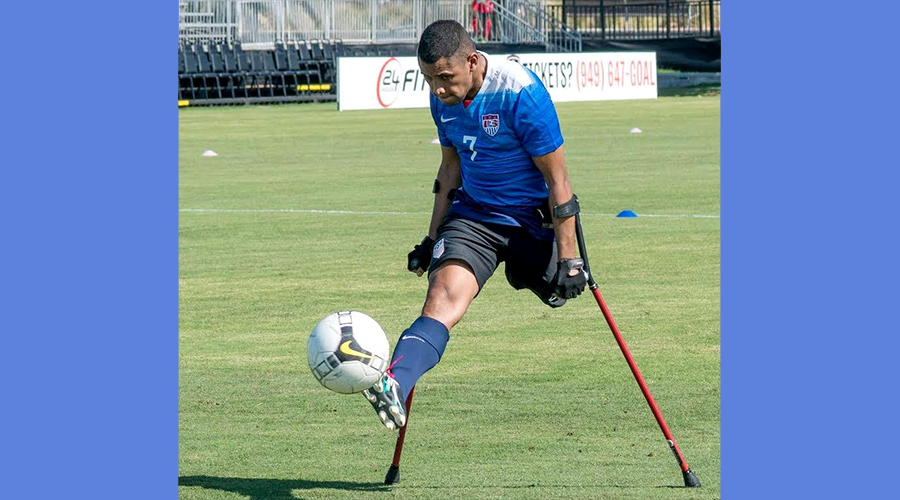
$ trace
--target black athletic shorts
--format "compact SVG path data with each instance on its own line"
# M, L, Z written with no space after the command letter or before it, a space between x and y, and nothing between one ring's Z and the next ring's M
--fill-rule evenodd
M439 226L433 250L429 273L449 260L456 259L466 262L473 269L479 288L479 292L501 262L506 262L506 279L517 290L527 288L537 295L545 304L551 304L552 283L556 273L557 259L557 250L555 241L543 241L533 238L525 228L478 222L465 218L450 216Z

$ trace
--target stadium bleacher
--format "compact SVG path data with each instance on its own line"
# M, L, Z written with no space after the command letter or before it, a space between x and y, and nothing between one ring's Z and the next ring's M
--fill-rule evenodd
M337 57L367 57L414 56L419 34L426 25L436 19L455 19L468 28L481 49L489 53L582 52L622 51L655 52L660 68L688 71L721 72L721 0L574 1L524 0L495 0L492 34L486 41L472 22L472 0L396 0L377 2L350 0L318 0L314 2L283 2L279 0L179 0L179 106L304 101L336 101Z
M336 74L336 57L342 56L366 55L356 50L345 50L345 45L339 40L311 40L307 41L274 42L274 50L245 50L239 42L180 42L178 49L178 103L213 104L227 104L259 102L274 102L334 100L334 82Z

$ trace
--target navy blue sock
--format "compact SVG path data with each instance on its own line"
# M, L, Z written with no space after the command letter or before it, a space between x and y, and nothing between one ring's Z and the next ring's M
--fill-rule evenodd
M393 353L391 373L400 384L401 394L401 400L405 402L409 393L420 377L439 362L449 339L449 331L441 322L434 319L421 316L413 322L409 328L402 333Z

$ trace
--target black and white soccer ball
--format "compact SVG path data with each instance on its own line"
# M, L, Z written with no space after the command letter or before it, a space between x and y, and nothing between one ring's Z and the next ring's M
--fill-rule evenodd
M331 314L318 323L311 333L308 343L308 358L310 369L317 380L325 387L339 393L347 394L360 392L372 386L382 377L388 366L389 344L385 333L378 323L367 315L357 311L344 311Z

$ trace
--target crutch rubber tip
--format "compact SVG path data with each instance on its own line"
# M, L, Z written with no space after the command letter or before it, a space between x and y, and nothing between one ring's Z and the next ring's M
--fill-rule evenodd
M389 485L391 484L395 484L400 482L400 471L399 466L391 465L386 475L384 483Z
M683 472L685 487L690 488L701 487L701 482L693 472L689 469Z

